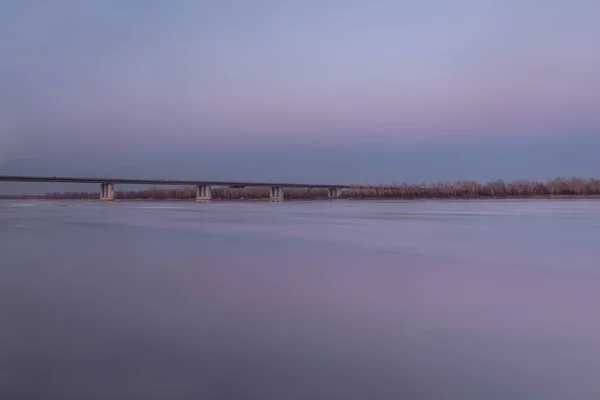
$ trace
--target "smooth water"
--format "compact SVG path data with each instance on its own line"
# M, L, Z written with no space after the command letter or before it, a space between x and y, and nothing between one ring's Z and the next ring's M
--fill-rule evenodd
M214 202L206 205L189 202L84 202L0 201L0 399L402 399L599 399L600 387L600 201L442 201L366 202L344 200L328 202Z

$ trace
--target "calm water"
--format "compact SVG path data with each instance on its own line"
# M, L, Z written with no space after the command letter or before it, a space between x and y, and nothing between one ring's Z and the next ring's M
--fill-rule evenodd
M279 204L253 202L198 204L192 203L0 202L0 399L458 399L599 399L600 389L600 201L545 201L286 202Z

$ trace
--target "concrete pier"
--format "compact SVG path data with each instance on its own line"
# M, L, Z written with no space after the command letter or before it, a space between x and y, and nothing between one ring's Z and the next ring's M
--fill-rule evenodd
M341 188L338 187L328 188L328 197L331 198L339 198L341 195Z
M115 199L114 190L114 184L112 183L102 183L101 186L100 196L100 200L105 201L112 201Z
M283 191L283 187L273 186L270 190L270 201L274 202L283 201L284 197Z
M212 196L211 195L211 187L208 185L198 185L197 187L196 196L196 200L202 202L206 201L210 201Z

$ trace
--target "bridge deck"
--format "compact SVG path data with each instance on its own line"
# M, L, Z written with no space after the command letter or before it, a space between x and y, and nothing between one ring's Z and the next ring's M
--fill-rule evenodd
M259 187L270 187L323 188L347 188L350 186L335 184L331 185L319 184L284 183L262 182L216 181L175 180L157 179L114 178L57 177L35 176L4 176L0 175L0 182L52 182L75 183L96 183L100 184L104 183L121 184L163 185L196 186L198 185L217 186L236 186Z

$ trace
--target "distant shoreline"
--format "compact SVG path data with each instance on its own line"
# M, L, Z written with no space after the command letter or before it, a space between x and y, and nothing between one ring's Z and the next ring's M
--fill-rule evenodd
M539 195L535 196L515 196L493 197L486 196L472 197L415 197L411 198L405 197L374 197L346 198L342 197L334 200L367 201L403 201L444 200L457 200L461 201L472 200L486 201L493 200L571 200L583 199L600 200L600 195ZM5 200L60 201L98 201L100 198L55 198L51 197L31 195L0 195L0 201ZM130 199L116 198L115 201L120 202L195 202L197 199L187 198L138 198ZM269 201L268 197L263 198L213 198L209 201L220 202L252 202ZM288 201L329 201L333 200L325 197L317 197L313 198L284 198Z
M545 182L526 180L505 181L498 180L482 184L475 181L442 182L430 184L357 185L353 185L341 192L341 198L351 200L459 200L512 199L600 199L600 179L572 177L570 178L555 178ZM115 200L175 201L196 199L196 187L180 187L178 188L152 188L140 190L115 190ZM216 201L249 200L260 200L269 199L269 187L246 187L242 188L214 187L212 191L212 199ZM0 195L0 199L25 200L60 200L65 199L76 200L99 199L99 192L71 192L48 193L41 195ZM328 190L321 188L306 188L290 187L284 189L284 198L288 200L328 200Z

